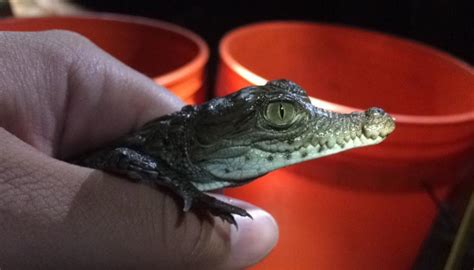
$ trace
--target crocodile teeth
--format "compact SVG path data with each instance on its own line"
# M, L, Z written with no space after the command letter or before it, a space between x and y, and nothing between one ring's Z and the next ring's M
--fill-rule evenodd
M368 129L364 129L363 135L368 138L376 140L379 135L379 133L373 130Z
M326 145L329 149L333 148L334 147L336 143L336 139L332 138L331 138L327 140Z
M336 139L337 144L342 147L345 145L345 139L346 138L340 137Z

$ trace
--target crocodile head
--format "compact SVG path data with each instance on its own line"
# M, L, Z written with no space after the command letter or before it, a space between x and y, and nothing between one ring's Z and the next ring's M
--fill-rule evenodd
M190 155L192 162L222 181L241 182L258 177L276 169L304 161L318 158L354 148L380 143L394 130L395 124L392 117L379 108L371 108L365 111L346 114L336 113L313 106L306 92L293 82L286 80L274 80L264 85L245 88L228 96L214 99L196 108L196 116L192 122L193 138L190 149Z

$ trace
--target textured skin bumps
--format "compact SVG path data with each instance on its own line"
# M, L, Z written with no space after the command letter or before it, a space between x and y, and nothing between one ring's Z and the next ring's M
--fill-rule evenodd
M251 217L245 210L220 201L204 193L203 191L241 185L279 168L351 149L380 143L394 130L395 124L392 117L379 108L371 108L366 111L347 114L341 114L313 106L305 90L293 82L286 80L274 80L262 86L251 86L224 97L215 98L201 105L183 107L180 111L154 119L139 129L102 148L86 154L73 161L77 164L127 176L134 181L158 187L163 186L169 188L184 200L183 210L187 211L194 207L204 208L210 213L235 225L233 214Z

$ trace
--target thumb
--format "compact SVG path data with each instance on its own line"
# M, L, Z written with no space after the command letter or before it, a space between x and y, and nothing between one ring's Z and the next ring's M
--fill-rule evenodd
M277 227L272 217L267 213L243 202L232 201L252 213L254 220L237 217L238 230L219 220L202 218L194 213L183 213L179 204L166 192L135 183L97 171L72 165L46 156L0 127L0 221L0 269L87 269L91 268L114 269L190 269L238 269L246 267L257 262L269 252L277 240Z

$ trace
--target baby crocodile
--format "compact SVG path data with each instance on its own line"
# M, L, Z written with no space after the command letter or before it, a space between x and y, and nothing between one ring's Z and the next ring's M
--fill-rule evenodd
M306 92L296 84L288 80L273 80L262 86L251 86L224 97L215 98L201 105L187 105L177 112L154 119L136 131L116 141L110 145L87 154L77 160L76 164L124 175L137 182L149 184L153 186L166 186L178 195L184 200L184 211L188 211L191 207L200 207L230 223L236 225L232 214L251 217L245 210L223 202L203 192L216 189L242 185L273 170L293 164L337 153L349 149L376 144L384 140L395 128L394 120L380 108L371 108L364 112L355 112L348 114L342 114L318 108L312 105Z

